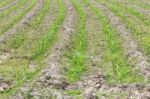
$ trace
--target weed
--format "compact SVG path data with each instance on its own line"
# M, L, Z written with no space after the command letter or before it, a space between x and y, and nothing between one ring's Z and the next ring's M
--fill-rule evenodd
M81 91L79 90L70 90L66 92L68 93L67 94L74 96L75 95L80 95L81 93Z
M15 40L14 38L10 45L13 47L11 48L17 49L21 44L22 46L22 44L24 41L26 37L24 36L26 35L19 34L17 36L16 34Z

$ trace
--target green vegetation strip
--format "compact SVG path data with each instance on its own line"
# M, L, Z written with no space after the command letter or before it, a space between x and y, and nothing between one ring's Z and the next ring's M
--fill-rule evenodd
M18 4L14 6L9 9L6 10L2 13L0 13L0 18L3 17L7 16L8 15L13 11L19 8L24 5L27 1L30 1L28 0L22 0L22 1L18 3Z
M50 9L50 0L46 0L45 2L45 6L44 7L39 14L38 17L37 16L32 24L32 26L37 27L38 27L44 18L47 13Z
M103 11L102 11L98 8L95 6L91 4L90 4L89 0L84 0L86 4L90 6L90 7L95 13L99 18L99 20L102 26L102 30L104 34L105 34L107 38L107 39L106 43L107 42L109 46L108 46L110 50L110 53L107 53L106 56L107 57L106 60L111 62L112 64L112 72L110 72L109 70L108 75L109 73L108 80L110 84L114 84L131 83L140 82L144 79L136 73L134 68L132 68L132 67L128 62L125 56L124 55L123 49L121 45L121 39L118 39L121 37L119 37L117 32L116 30L111 24L108 18L108 17L105 16Z
M150 26L150 21L149 17L145 16L144 14L139 12L138 10L133 8L133 7L126 6L126 5L122 3L117 1L118 0L112 0L107 3L111 3L111 5L115 6L123 10L123 8L126 12L132 14L130 15L135 15L137 17L142 21L143 21L143 23L149 26ZM107 0L103 0L101 1L105 1ZM118 10L118 11L122 12L119 10ZM99 1L100 1L101 0L99 0Z
M140 22L140 23L136 21L133 17L129 17L125 14L129 12L126 11L126 8L123 7L118 5L113 4L110 2L108 2L104 0L99 0L99 2L101 2L105 4L107 4L105 5L118 16L120 17L122 21L126 24L127 28L130 29L133 34L138 41L138 42L140 46L141 50L145 51L145 52L149 57L150 55L150 30L149 28L150 24L149 20L145 19L146 18L142 18L146 20L145 21L144 23L145 23L146 21L147 25L143 24L142 22L144 21Z
M50 9L51 1L52 0L46 0L45 3L44 7L43 8L38 15L37 15L33 21L34 22L31 22L32 29L37 28L39 28L39 26L44 19L45 16ZM9 43L10 48L17 49L21 46L26 39L27 37L26 32L29 30L25 31L27 30L23 30L22 29L21 34L16 35L13 39L14 40L10 41L10 45Z
M74 82L80 79L80 77L82 74L86 69L85 63L86 57L87 40L86 22L86 15L83 9L80 5L76 0L72 0L72 2L76 9L79 14L79 25L78 23L76 34L74 39L73 40L72 45L72 49L69 55L70 57L70 67L68 73L68 78L70 82Z
M125 1L127 2L138 5L139 6L144 8L145 9L150 10L150 2L148 3L144 3L143 1L135 0L129 0Z
M13 3L11 2L15 0L0 0L0 8L5 6L11 3Z
M63 22L65 18L66 8L64 5L63 1L61 0L59 0L58 4L59 2L60 11L59 9L59 14L55 22L54 22L46 36L45 36L40 39L38 45L37 43L38 46L36 51L34 52L36 53L33 53L32 59L36 59L40 57L46 53L48 49L52 46L58 37L57 38L58 35L57 34L59 30L59 29L61 26L61 25Z
M41 62L40 60L39 65L40 65L38 68L37 66L35 70L29 70L31 69L27 66L30 64L28 60L20 60L22 61L21 63L18 59L16 64L16 59L14 64L19 65L23 64L23 67L17 67L16 66L15 71L12 66L8 67L8 68L12 68L12 70L8 72L12 72L12 77L16 77L13 79L15 79L14 82L15 80L14 84L15 83L12 88L7 90L3 93L2 93L0 98L2 97L6 97L6 98L14 94L26 81L30 81L36 76L37 76L42 67L40 66L43 66L44 62L44 60ZM53 24L52 27L46 36L42 38L39 42L39 44L44 44L40 42L43 40L46 40L47 43L46 47L47 51L51 45L52 46L54 43L54 39L55 41L57 37L57 33L63 22L65 18L66 10L66 6L64 6L64 4L63 0L58 0L58 4L60 8L59 13L59 14L56 20ZM40 53L40 57L44 56L45 55L43 54L47 52L43 52L41 55ZM38 48L42 46L46 46L44 45L39 45L37 49L39 50ZM36 59L39 57L38 55L37 57L33 57ZM36 52L32 54L34 54L34 55L38 52ZM48 3L49 0L47 0ZM45 49L44 51L46 51ZM13 63L13 60L12 61Z
M14 17L12 21L0 31L0 35L1 35L6 32L19 22L32 8L36 5L37 1L38 0L32 0L31 3L31 4L28 9L24 11L20 14L18 16ZM21 3L24 4L26 2ZM24 0L26 1L28 0Z

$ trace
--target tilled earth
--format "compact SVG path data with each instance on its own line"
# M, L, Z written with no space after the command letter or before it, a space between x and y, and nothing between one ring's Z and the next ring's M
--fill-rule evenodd
M91 9L90 6L82 4L86 0L82 0L76 1L82 5L84 10L87 15L87 19L86 22L88 38L87 59L87 71L83 74L79 80L73 83L69 82L67 76L66 72L68 71L67 64L68 61L65 55L66 52L69 51L70 46L72 46L72 41L75 36L76 32L76 28L79 23L80 25L78 14L76 8L70 0L62 0L66 7L67 12L63 23L58 32L58 39L52 47L46 54L44 57L45 64L44 68L38 72L32 80L26 81L22 84L17 87L13 90L14 86L12 82L8 80L4 77L0 75L0 94L6 94L12 91L10 96L6 96L12 99L150 99L150 65L149 58L140 48L137 42L132 34L132 30L128 29L119 16L115 15L104 3L100 3L96 0L90 0L90 3L103 11L104 13L109 19L108 21L115 27L121 40L123 41L122 46L124 50L124 53L127 58L129 63L133 65L140 75L144 76L145 84L141 83L125 84L127 83L120 84L116 84L112 85L108 83L108 74L100 67L104 67L103 66L112 64L106 61L104 65L103 58L104 54L103 51L107 50L107 45L105 41L104 36L102 32L102 28L101 24L98 20L98 18ZM43 20L43 22L39 27L44 29L39 30L31 26L33 21L38 15L44 6L46 0L38 0L36 6L23 17L24 18L9 30L0 36L0 44L5 46L8 49L6 50L0 48L0 69L3 68L3 64L6 64L9 60L18 58L23 57L21 61L24 60L28 60L27 64L31 70L37 68L38 62L32 62L32 59L23 56L24 54L17 57L18 53L29 51L33 48L37 40L33 38L36 37L40 40L40 36L37 36L36 32L41 35L48 30L49 24L52 24L56 19L58 12L59 7L53 6L58 4L56 3L60 0L52 1L50 10ZM29 38L25 41L24 45L21 49L26 48L27 50L23 50L10 49L7 45L8 41L24 29L27 29L33 33L33 37ZM137 9L141 13L149 17L149 11L143 8L141 8L135 4L133 8ZM5 10L9 9L11 6L15 5L20 2L16 0L11 4L6 6L7 7L0 8L0 13ZM122 0L125 5L132 7L131 4ZM75 95L70 94L68 93L72 91L76 91ZM5 99L5 96L0 98ZM22 64L19 60L18 63ZM34 44L28 44L32 42ZM121 0L118 1L121 2ZM11 64L14 65L14 63Z

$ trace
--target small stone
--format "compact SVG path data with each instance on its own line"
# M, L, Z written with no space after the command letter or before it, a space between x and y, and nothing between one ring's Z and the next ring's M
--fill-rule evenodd
M84 83L81 84L84 86L88 85L84 82Z
M55 88L60 89L65 89L69 84L67 82L59 80L53 80L49 82L49 85L53 85Z
M144 86L142 85L138 85L137 83L136 87L139 91L140 90L144 89Z
M86 90L84 94L85 95L85 99L97 99L96 93L95 95L93 92L93 88L90 88L86 89Z
M95 94L91 92L85 94L85 99L97 99L97 98L96 94Z
M78 89L78 86L72 85L69 86L68 85L66 89L70 90L74 90Z
M46 79L48 80L52 77L50 75L46 75L45 78Z
M97 65L93 63L92 66L96 67L95 66Z
M95 88L100 88L101 86L101 84L97 84L96 83Z
M9 86L9 85L5 83L1 83L0 86L0 92L2 92L6 90Z

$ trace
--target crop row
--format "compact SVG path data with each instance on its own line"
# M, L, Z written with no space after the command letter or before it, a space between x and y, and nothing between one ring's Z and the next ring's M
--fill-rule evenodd
M72 0L72 2L77 12L78 12L79 18L78 27L77 25L76 29L75 33L76 31L75 38L74 36L71 46L72 44L72 49L70 51L68 55L70 59L69 64L70 62L69 70L67 76L68 74L68 78L70 82L74 82L80 79L81 76L86 69L85 63L86 59L86 54L87 42L87 38L86 23L86 14L83 9L81 5L80 7L80 5L76 0Z
M61 27L62 22L63 23L65 16L66 11L66 7L62 5L65 4L61 1L63 0L59 0L59 5L60 7L59 14L56 20L51 27L46 36L45 36L40 39L38 44L36 45L38 45L37 50L33 54L32 58L35 59L39 58L40 57L47 52L47 51L54 43L57 38L58 38L57 35L58 32L60 27Z
M38 0L33 0L31 3L31 4L28 9L27 9L17 16L13 18L11 22L1 29L0 34L1 35L10 29L20 21L32 8L36 5L37 1ZM28 1L24 0L26 1L22 2L22 4L18 6L22 6L24 4L26 4L24 3ZM8 10L9 12L11 11L9 10ZM16 8L17 10L17 7ZM14 9L13 8L13 10L14 10ZM8 13L7 12L7 14L8 14Z
M4 10L4 12L2 13L0 13L0 17L4 17L11 13L13 11L24 5L28 0L24 0L22 1L17 4L18 5L13 6L9 9Z
M137 12L137 14L131 12L136 12L132 9L129 10L129 8L127 9L122 5L116 3L112 4L111 3L104 0L102 1L100 1L106 4L115 14L119 16L124 23L126 23L127 28L131 30L135 38L137 39L141 49L145 51L145 52L149 57L150 49L149 51L150 47L149 38L150 33L149 27L150 23L149 25L150 21L149 23L150 20L145 17L147 16L141 17L143 16L142 14ZM126 15L127 13L132 14L132 17L129 17Z
M0 69L2 71L1 73L2 75L7 77L9 81L10 80L12 79L14 81L13 86L14 87L10 90L6 90L6 93L4 93L4 96L7 96L9 93L9 95L14 93L25 81L33 79L31 78L37 73L38 73L40 66L39 68L37 67L35 71L30 70L28 65L31 63L27 62L29 61L24 59L19 59L18 61L18 59L14 57L14 59L10 59L6 61L8 62L1 65L4 65L4 67ZM43 20L46 14L50 9L51 2L49 1L51 0L46 0L45 3L46 7L45 5L44 7L37 17L36 17L34 21L31 25L35 26L34 22L40 24L36 27L37 29ZM14 43L12 45L16 44L16 46L12 47L16 49L16 51L20 49L21 46L26 39L25 35L26 34L22 35L17 34L19 35L14 38L13 37ZM63 22L61 21L65 14L65 10L62 0L59 0L59 6L61 7L61 11L60 9L59 14L60 14L55 23L52 24L60 23L58 24L60 24ZM22 64L24 66L20 67L16 67L17 66ZM8 72L12 73L11 77ZM41 14L41 13L45 15L44 16L42 15ZM24 32L22 31L23 33L27 33L24 31ZM15 66L15 70L13 67ZM13 54L12 52L11 54ZM22 55L24 55L23 53ZM10 65L11 63L11 67Z
M111 61L112 66L111 69L112 67L112 72L109 71L109 77L108 79L109 83L131 83L139 81L141 81L141 77L137 76L137 73L133 70L135 70L128 62L125 56L124 55L124 51L122 47L122 41L118 35L118 32L117 31L112 25L109 21L109 19L104 13L102 10L92 4L89 3L89 0L84 0L90 7L95 13L99 18L99 22L100 22L102 26L102 30L104 34L105 34L107 38L107 39L106 43L107 42L109 46L108 47L110 51L106 56L108 60L106 61Z
M13 0L1 0L0 3L0 8L5 6L13 2L11 1Z
M50 9L50 4L51 6L50 1L51 0L47 0L45 1L45 5L41 10L40 8L40 12L35 16L34 20L32 20L29 24L31 28L32 26L32 29L35 29L35 27L38 28L40 24L41 24L44 19L45 16ZM18 48L26 41L27 37L27 33L26 32L29 32L30 29L28 29L30 27L26 28L20 31L22 33L17 34L14 38L13 36L13 40L8 41L10 42L9 47L10 48L17 49ZM26 30L27 28L27 31Z

